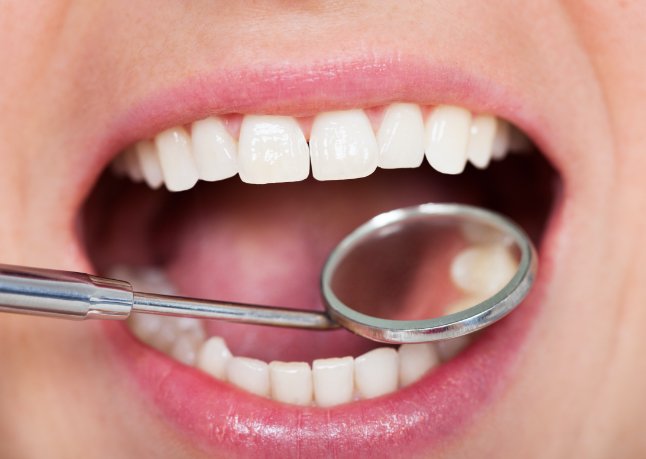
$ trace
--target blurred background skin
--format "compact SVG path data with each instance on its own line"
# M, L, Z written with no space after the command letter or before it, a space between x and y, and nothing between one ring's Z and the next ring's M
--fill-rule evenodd
M575 457L643 457L646 453L646 361L642 355L646 342L646 248L643 242L646 213L646 1L489 2L477 5L467 1L371 2L367 1L149 2L140 0L93 2L55 0L32 2L5 0L0 3L0 245L1 262L84 269L88 267L72 232L74 191L82 179L74 172L88 163L84 148L112 117L150 89L182 78L183 74L221 62L230 65L327 54L330 48L387 46L415 51L428 48L448 61L468 61L512 85L535 68L552 77L546 82L528 80L526 91L563 106L574 135L590 145L588 157L576 157L578 173L571 187L574 203L569 210L577 240L571 241L555 292L528 343L518 377L506 397L441 453L447 457ZM61 323L16 317L0 317L0 457L158 457L199 456L188 441L166 425L126 387L96 324Z

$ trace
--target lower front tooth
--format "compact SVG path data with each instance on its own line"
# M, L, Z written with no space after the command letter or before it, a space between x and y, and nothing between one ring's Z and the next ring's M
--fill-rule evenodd
M232 357L231 353L223 338L214 336L209 338L201 347L198 352L197 357L196 366L203 371L221 380L225 380L227 375L227 366Z
M135 147L144 179L150 188L157 189L162 185L164 180L159 158L155 144L149 140L145 140L136 143Z
M211 181L222 180L233 176L238 172L237 157L237 148L236 141L233 139L220 119L212 117L192 123L191 127L192 143L192 150L200 179L207 181Z
M198 173L191 150L190 136L183 127L175 127L162 132L155 137L155 141L166 186L171 191L182 191L192 188L196 183L198 179Z
M302 362L284 362L274 361L269 364L271 391L271 395L274 400L286 403L301 405L311 405L313 388L312 383L312 371L308 363Z
M398 355L396 349L383 347L375 349L364 354L355 359L355 384L361 398L373 398L393 392L397 389L398 383Z
M471 122L471 113L466 109L455 106L437 106L433 110L426 123L425 130L425 147L427 160L434 169L445 174L459 174L464 170L467 159L467 146Z
M352 110L321 113L314 120L311 131L310 140L310 152L312 168L312 174L316 180L335 180L359 178L367 176L373 173L377 167L378 155L378 145L370 121L363 110Z
M254 394L265 397L269 397L270 393L270 387L269 368L267 363L263 361L251 358L243 357L233 357L229 362L227 369L227 380L238 387Z
M249 183L258 184L300 181L308 177L310 164L309 149L303 133L295 118L284 116L268 116L246 115L243 120L240 130L239 145L239 174L242 181Z
M341 358L336 358L320 359L314 360L312 366L314 394L316 404L320 407L329 407L350 402L352 399L354 388L354 361L353 357L345 357Z
M187 365L193 365L196 361L197 352L202 343L202 339L195 335L191 334L179 334L170 350L170 355L179 361Z
M442 341L439 341L435 343L436 350L439 357L442 362L450 360L460 353L471 342L471 338L467 335L466 335Z
M399 347L399 374L401 386L406 386L419 380L427 371L436 366L439 362L439 358L433 344L429 343L423 343L419 344L404 344Z

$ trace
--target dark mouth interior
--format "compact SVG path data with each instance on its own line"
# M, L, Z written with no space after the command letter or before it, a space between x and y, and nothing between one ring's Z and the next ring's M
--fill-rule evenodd
M216 183L199 182L194 189L179 193L156 190L115 177L108 170L104 173L84 206L81 225L89 258L99 273L105 273L113 265L156 266L164 270L182 295L233 301L311 309L323 309L317 286L320 270L330 250L350 231L376 214L396 208L429 202L454 202L476 205L505 214L523 227L538 247L561 187L560 177L539 151L508 155L503 161L494 161L485 171L470 167L457 177L434 172L425 162L419 169L379 170L368 178L330 182L318 182L311 178L303 182L259 186L242 183L237 177ZM277 332L269 327L215 323L208 326L209 333L226 337L234 353L262 358L301 359L315 357L327 357L358 353L375 345L345 332L310 332L295 330ZM268 352L252 338L271 333L274 347ZM351 335L347 340L330 340L330 333ZM306 352L293 344L300 338L308 343Z

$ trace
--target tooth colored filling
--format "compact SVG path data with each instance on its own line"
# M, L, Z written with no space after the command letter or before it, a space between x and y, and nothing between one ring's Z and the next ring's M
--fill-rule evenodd
M177 126L159 133L152 139L141 140L128 148L114 160L112 169L118 175L125 175L135 182L144 182L154 189L164 184L169 191L183 191L192 188L199 181L218 181L239 174L242 181L254 184L301 181L308 177L311 168L312 176L318 180L341 180L369 176L379 167L386 169L419 167L425 157L433 168L444 174L460 174L468 162L481 169L486 168L492 159L501 160L510 151L526 149L530 142L522 133L503 120L489 114L474 114L462 107L446 105L423 107L416 104L399 102L369 110L358 109L324 112L307 119L284 116L260 115L238 115L216 116L193 122L190 126Z
M142 341L186 365L193 366L217 379L224 381L253 394L289 404L329 407L361 399L367 399L386 395L416 382L438 365L454 357L468 345L471 338L467 336L437 343L409 344L393 347L378 347L356 357L344 356L335 358L315 359L312 363L302 362L265 361L251 357L233 355L224 339L218 336L207 336L205 323L197 319L175 318L142 314L135 314L129 320L129 326L134 335ZM465 296L446 308L446 313L452 313L470 307L503 288L515 273L517 263L507 243L487 241L470 245L456 255L450 267L450 280ZM151 268L133 268L118 266L108 272L113 277L129 280L137 290L173 293L174 289L161 271Z

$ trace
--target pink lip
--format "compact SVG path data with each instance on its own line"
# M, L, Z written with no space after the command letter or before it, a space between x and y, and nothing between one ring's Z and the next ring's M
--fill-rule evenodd
M560 224L560 209L556 209L543 239L539 277L530 296L513 314L485 331L469 349L457 358L443 365L416 384L388 396L329 409L293 407L252 396L176 362L137 342L122 324L105 323L106 336L115 349L116 365L123 368L141 389L141 395L151 401L177 429L206 451L223 455L277 457L303 456L308 457L395 457L430 451L453 436L493 402L514 376L513 369L549 281L551 270L549 264L552 242ZM83 200L106 163L121 149L134 141L150 136L163 129L219 113L280 113L304 115L327 109L377 105L396 100L407 100L424 104L453 103L478 111L491 112L510 120L527 132L549 157L552 150L540 129L539 118L501 88L492 83L453 70L399 60L369 61L357 60L304 69L286 68L222 72L203 78L196 77L182 85L152 96L116 120L89 163L79 202Z

